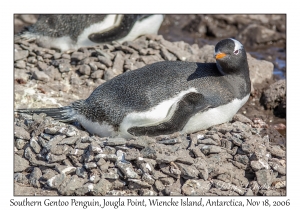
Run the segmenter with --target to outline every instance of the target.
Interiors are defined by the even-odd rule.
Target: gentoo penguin
[[[250,82],[248,64],[245,50],[242,44],[234,39],[226,39],[219,42],[215,47],[215,53],[216,63],[204,63],[173,61],[158,62],[120,75],[98,86],[87,99],[75,101],[71,105],[58,108],[32,109],[18,109],[18,113],[45,113],[55,119],[66,122],[77,121],[89,132],[100,136],[120,136],[126,138],[142,135],[154,136],[173,133],[177,131],[188,134],[219,124],[229,121],[233,116],[247,101],[250,93]]]
[[[40,46],[47,48],[54,48],[59,49],[62,51],[66,51],[72,49],[77,49],[81,47],[93,46],[102,43],[114,41],[121,43],[127,41],[131,41],[142,35],[149,34],[157,34],[160,26],[163,20],[163,15],[130,14],[120,15],[85,15],[81,14],[71,15],[62,15],[50,14],[52,15],[40,14],[36,23],[28,27],[27,27],[16,36],[17,39],[22,38],[29,39],[27,40],[35,39]]]

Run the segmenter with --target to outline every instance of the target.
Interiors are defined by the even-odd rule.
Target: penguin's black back
[[[86,99],[83,107],[78,112],[83,114],[95,121],[99,119],[115,126],[119,125],[124,117],[131,112],[142,112],[150,109],[163,101],[174,97],[181,92],[194,88],[205,97],[206,102],[213,107],[225,104],[236,98],[241,99],[250,92],[250,86],[243,75],[223,75],[219,72],[215,63],[203,63],[172,61],[164,61],[151,64],[139,69],[122,74],[96,88],[92,94]],[[247,69],[243,70],[241,71],[249,71]]]
[[[27,31],[36,33],[40,35],[54,37],[58,37],[69,36],[73,40],[77,40],[77,38],[85,28],[95,23],[103,21],[106,15],[102,15],[78,14],[74,15],[66,14],[60,14],[56,15],[50,14],[41,14],[38,19],[36,23],[26,29]]]

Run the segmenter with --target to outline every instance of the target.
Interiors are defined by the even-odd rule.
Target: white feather
[[[118,40],[117,41],[117,42],[122,43],[126,41],[130,41],[133,40],[142,35],[149,34],[157,34],[161,24],[163,20],[163,15],[153,15],[146,18],[136,22],[133,27],[129,34],[125,37]]]
[[[234,41],[235,45],[234,51],[239,50],[241,50],[243,47],[243,45],[238,41],[234,39],[230,38],[230,39]]]
[[[93,122],[89,120],[84,116],[80,114],[77,114],[76,118],[81,125],[90,133],[93,134],[95,134],[101,137],[106,137],[106,136],[110,137],[118,135],[117,134],[114,130],[113,126],[112,126],[105,122],[102,122],[101,124],[97,122]]]
[[[191,133],[211,127],[211,126],[227,122],[231,120],[232,118],[242,106],[246,103],[248,99],[250,94],[249,94],[239,101],[239,99],[235,99],[229,103],[225,105],[220,106],[216,108],[209,109],[208,111],[201,113],[201,112],[191,117],[183,129],[182,132],[187,133]]]
[[[188,93],[192,92],[196,92],[198,91],[194,88],[190,88],[189,90],[183,91],[179,93],[174,97],[170,99],[166,100],[162,102],[156,106],[145,112],[134,112],[127,115],[123,120],[120,125],[119,132],[120,130],[120,136],[122,136],[126,138],[132,137],[132,135],[127,132],[128,129],[132,127],[139,126],[143,126],[154,125],[167,121],[167,117],[168,113],[173,111],[175,111],[171,109],[173,105],[177,103],[178,101],[182,99],[182,97]],[[171,116],[173,113],[168,114]]]
[[[93,24],[85,29],[84,30],[78,37],[77,42],[75,48],[77,49],[81,47],[84,47],[97,45],[97,43],[95,43],[89,40],[88,36],[91,34],[96,33],[98,33],[114,26],[118,24],[118,20],[116,24],[115,20],[117,19],[116,15],[107,15],[102,22]]]

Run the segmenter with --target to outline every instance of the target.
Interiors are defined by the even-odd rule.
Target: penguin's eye
[[[239,54],[239,50],[235,50],[233,53],[236,55]]]

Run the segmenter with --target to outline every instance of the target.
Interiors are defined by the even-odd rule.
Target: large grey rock
[[[133,169],[131,164],[127,164],[120,161],[119,160],[116,164],[116,165],[122,172],[127,178],[135,179],[139,178],[139,176]]]
[[[268,42],[272,42],[280,40],[284,40],[285,38],[284,34],[279,33],[274,30],[268,29],[267,27],[255,24],[251,24],[245,28],[239,35],[239,38],[241,38],[241,41],[246,42],[253,44],[267,44]],[[250,36],[246,34],[250,34],[251,32],[251,36]]]
[[[29,179],[30,186],[31,184],[33,187],[40,188],[40,184],[39,180],[42,176],[42,172],[41,171],[38,167],[34,167],[34,169],[31,173]]]
[[[207,192],[208,192],[211,187],[211,183],[208,181],[200,180],[196,180],[190,179],[186,181],[182,187],[182,193],[185,195],[189,196],[194,195],[192,196],[199,195],[203,195]]]
[[[111,60],[106,57],[102,56],[98,56],[98,58],[99,62],[103,64],[107,67],[111,67],[113,63],[112,62]]]
[[[90,183],[87,183],[82,186],[76,189],[75,194],[81,196],[83,196],[92,191],[94,187],[94,184]]]
[[[275,146],[271,146],[266,149],[272,154],[272,155],[283,158],[284,157],[286,156],[286,152],[284,150],[283,151],[279,145],[273,145]]]
[[[115,57],[114,62],[112,69],[112,71],[116,74],[114,75],[118,75],[124,72],[123,71],[124,60],[125,62],[124,58],[121,53],[118,52]]]
[[[269,86],[268,89],[264,90],[261,97],[260,101],[264,106],[267,109],[273,109],[275,114],[279,116],[284,117],[286,116],[286,80],[279,80]]]
[[[85,58],[84,53],[80,52],[74,52],[71,56],[71,60],[74,61],[78,62],[79,61],[83,60]]]
[[[14,173],[14,181],[25,185],[28,185],[29,181],[26,175],[21,173]]]
[[[273,170],[277,171],[278,172],[283,175],[286,175],[286,168],[283,166],[274,162],[269,162],[269,164]]]
[[[147,158],[156,159],[157,155],[156,154],[156,150],[151,147],[148,146],[146,147],[140,151],[142,156],[145,158]]]
[[[264,82],[266,80],[272,78],[274,67],[274,66],[271,62],[263,60],[258,60],[254,58],[248,53],[247,52],[247,57],[249,68],[250,74],[250,78],[252,85],[260,84]]]
[[[98,183],[95,185],[94,185],[92,193],[95,195],[106,195],[107,192],[111,190],[112,184],[108,181],[105,179],[100,179]]]
[[[176,163],[176,164],[180,170],[181,172],[181,176],[186,179],[190,179],[197,178],[199,173],[199,172],[196,168],[196,167],[192,165],[192,166],[180,163]]]
[[[66,159],[66,155],[64,154],[60,155],[56,155],[49,153],[46,158],[47,158],[47,159],[49,163],[53,163],[62,161]]]
[[[29,51],[27,50],[15,50],[14,57],[14,61],[16,61],[21,60],[28,57],[29,53]]]
[[[65,195],[74,195],[76,190],[81,187],[82,187],[85,181],[83,180],[85,179],[80,178],[76,175],[73,175],[72,177],[64,179],[64,180],[60,186],[59,185],[58,191],[60,194]]]
[[[161,191],[165,189],[165,187],[160,180],[156,180],[155,182],[155,186],[158,191]]]
[[[30,139],[30,135],[23,127],[15,126],[14,127],[14,133],[15,137],[21,139],[28,140]]]
[[[36,137],[32,137],[30,140],[30,145],[35,152],[35,153],[39,153],[41,150],[41,146],[38,144],[37,139]]]
[[[54,176],[49,178],[46,183],[47,183],[48,186],[55,189],[58,189],[59,187],[63,182],[66,178],[66,176],[63,172],[62,174],[58,174]]]
[[[128,187],[129,189],[133,190],[137,190],[143,188],[150,188],[151,186],[148,182],[137,179],[128,179],[129,182]]]
[[[104,71],[102,70],[98,70],[94,71],[91,75],[91,78],[95,79],[102,78],[104,74]]]
[[[244,195],[245,192],[244,189],[235,185],[228,183],[218,180],[214,179],[213,181],[213,185],[217,188],[221,190],[228,190],[233,191],[239,194],[240,195]]]
[[[50,81],[50,77],[44,72],[36,70],[37,71],[34,71],[32,76],[33,76],[34,79],[46,82]]]
[[[173,164],[172,165],[164,163],[160,163],[162,164],[159,164],[159,166],[162,172],[167,175],[171,176],[175,178],[179,178],[181,174],[181,170],[179,169],[177,165]],[[183,164],[182,170],[185,171],[187,176],[189,175],[194,176],[195,176],[194,171],[195,170],[190,171],[183,163],[182,166]]]
[[[14,155],[14,172],[21,172],[23,171],[29,167],[30,167],[29,162],[25,159],[21,157],[18,155]]]
[[[25,69],[26,65],[26,63],[22,60],[20,60],[16,62],[14,66],[17,68],[21,69]]]
[[[267,161],[263,160],[264,159],[260,159],[257,161],[251,161],[250,164],[253,170],[256,171],[263,169],[270,169],[270,167]]]
[[[272,183],[273,178],[269,170],[265,169],[261,170],[260,170],[256,172],[255,172],[258,184],[260,185],[261,189],[269,189],[269,188]]]
[[[90,75],[91,73],[91,69],[89,65],[82,65],[81,67],[80,65],[79,71],[81,74],[86,75]]]
[[[183,164],[192,165],[194,162],[193,158],[190,155],[188,150],[185,150],[181,149],[183,150],[179,150],[175,152],[175,156],[177,156],[176,162],[183,163]]]

